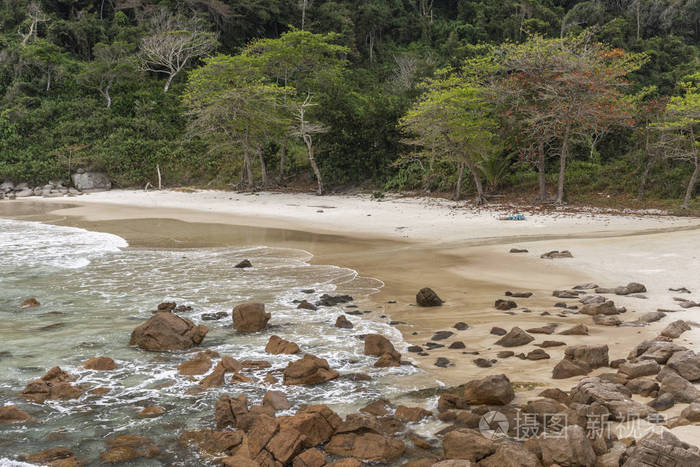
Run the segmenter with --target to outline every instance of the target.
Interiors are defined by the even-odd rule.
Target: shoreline
[[[590,328],[590,336],[535,335],[536,342],[512,349],[517,352],[537,349],[531,344],[549,339],[560,339],[569,344],[609,344],[611,360],[622,358],[640,341],[654,336],[670,322],[679,319],[693,319],[693,309],[679,311],[645,327],[608,327],[593,325],[588,315],[556,316],[552,291],[592,281],[605,288],[637,281],[648,285],[647,299],[612,296],[617,306],[626,306],[629,311],[620,317],[626,321],[659,308],[674,308],[670,287],[687,287],[696,292],[700,289],[699,219],[658,216],[618,216],[590,214],[528,215],[526,221],[497,221],[494,211],[463,209],[443,200],[421,199],[373,201],[367,197],[319,197],[303,195],[260,194],[255,197],[225,192],[159,192],[143,198],[142,193],[113,191],[68,199],[25,200],[13,204],[27,210],[22,218],[107,232],[124,237],[131,245],[168,248],[246,245],[284,246],[307,250],[315,256],[310,262],[350,267],[363,276],[377,278],[386,286],[367,299],[375,311],[389,320],[406,323],[396,325],[408,345],[424,345],[437,330],[454,332],[442,348],[429,351],[429,357],[406,353],[419,367],[449,387],[500,372],[510,376],[513,382],[532,385],[516,392],[516,402],[531,399],[544,388],[571,389],[575,379],[551,380],[551,368],[563,358],[563,347],[548,348],[551,359],[535,361],[514,358],[500,359],[490,368],[476,367],[474,358],[492,359],[502,347],[493,345],[498,337],[490,334],[491,326],[531,328],[555,322],[561,330],[583,322]],[[511,313],[494,310],[494,300],[504,297],[505,290],[534,292],[533,298],[515,299],[520,307]],[[416,308],[415,293],[425,286],[432,288],[447,302],[439,308]],[[678,343],[700,351],[700,329],[695,328],[678,338]],[[545,251],[569,249],[575,258],[547,260],[539,257]],[[446,348],[455,339],[467,344],[463,351]],[[510,247],[527,248],[529,253],[519,255],[507,253]],[[451,365],[445,368],[434,366],[437,358],[447,358]],[[468,330],[453,330],[455,322],[468,322]],[[32,206],[41,206],[42,214],[32,215]],[[677,406],[664,414],[677,415],[682,407]],[[429,233],[440,233],[438,240],[429,241]],[[687,438],[698,442],[692,429]],[[316,219],[332,211],[332,218]],[[591,372],[591,376],[604,372],[605,368]]]

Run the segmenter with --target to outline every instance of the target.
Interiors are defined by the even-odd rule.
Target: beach
[[[216,191],[113,191],[68,198],[34,199],[1,204],[0,215],[119,235],[133,247],[170,248],[265,246],[273,248],[294,248],[312,253],[311,263],[350,267],[362,277],[380,280],[384,287],[356,304],[372,312],[365,318],[388,323],[402,333],[401,354],[447,387],[501,372],[520,385],[515,400],[523,403],[546,388],[570,389],[575,379],[552,379],[552,368],[564,357],[564,347],[545,348],[549,359],[496,358],[502,347],[494,345],[498,337],[491,332],[493,327],[530,329],[550,325],[558,332],[584,322],[590,330],[589,335],[536,335],[536,342],[512,350],[530,352],[544,339],[555,339],[570,344],[609,345],[611,361],[625,358],[638,343],[655,336],[673,320],[696,321],[696,308],[681,309],[674,300],[674,289],[685,287],[694,293],[683,298],[700,298],[700,219],[665,216],[660,213],[605,213],[594,210],[530,212],[504,206],[479,208],[442,199],[389,196],[378,200],[369,195],[329,196],[267,192],[254,194]],[[643,283],[647,288],[642,296],[612,296],[616,306],[627,308],[620,318],[627,322],[659,309],[672,310],[664,318],[644,326],[602,326],[591,324],[591,316],[565,312],[555,303],[577,304],[553,296],[554,290],[569,290],[582,283],[614,288],[631,282]],[[434,290],[445,303],[441,307],[416,307],[416,293],[425,286]],[[453,333],[436,348],[420,353],[406,353],[407,346],[426,346],[440,330]],[[694,326],[675,342],[695,351],[700,350],[700,329]],[[494,305],[497,299],[510,299],[505,292],[532,292],[532,297],[511,299],[518,303],[512,310],[497,310]],[[684,440],[698,443],[695,427],[677,427],[673,431]],[[545,259],[540,256],[551,251],[570,250],[572,258]],[[522,212],[525,221],[498,220],[503,216]],[[493,362],[488,368],[474,364],[477,358]],[[678,405],[665,414],[677,415],[685,405]],[[455,340],[464,344],[464,348],[448,348]],[[455,323],[467,323],[467,329],[455,330]],[[510,253],[511,248],[528,250],[522,253]],[[590,374],[605,372],[602,367]]]

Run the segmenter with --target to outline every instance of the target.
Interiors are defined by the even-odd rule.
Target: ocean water
[[[333,327],[336,319],[349,304],[312,311],[296,309],[293,299],[316,301],[321,294],[349,294],[360,300],[382,288],[381,280],[361,277],[353,270],[337,266],[310,264],[311,254],[300,250],[268,247],[183,249],[173,250],[131,248],[120,236],[33,222],[0,219],[0,405],[15,404],[39,420],[39,424],[0,426],[0,465],[18,465],[19,455],[54,447],[69,447],[78,456],[95,464],[107,438],[117,434],[136,434],[152,438],[162,451],[157,459],[143,460],[130,465],[207,465],[192,450],[181,447],[176,441],[185,429],[213,428],[214,404],[221,394],[246,394],[251,404],[259,404],[267,389],[284,390],[293,405],[326,403],[343,416],[379,397],[388,397],[436,384],[429,376],[412,366],[374,369],[375,358],[363,355],[363,342],[356,336],[376,331],[390,338],[400,352],[406,348],[399,332],[375,317],[377,313],[347,317],[356,325],[351,331]],[[191,358],[192,352],[148,352],[128,346],[131,331],[151,316],[158,303],[171,300],[194,309],[180,315],[211,328],[201,347],[242,360],[268,360],[277,371],[300,356],[265,354],[264,347],[273,333],[297,343],[303,351],[327,359],[331,367],[343,374],[362,372],[371,375],[371,382],[358,382],[342,378],[314,387],[267,385],[262,380],[269,370],[247,373],[257,381],[243,384],[228,384],[195,395],[186,393],[200,380],[178,375],[176,365]],[[80,399],[33,404],[19,397],[25,385],[56,365],[75,376],[84,391]],[[230,312],[235,305],[247,301],[262,301],[272,315],[270,330],[250,335],[237,335],[231,324]],[[101,372],[82,369],[81,363],[93,356],[111,356],[119,366],[118,370]],[[162,406],[167,413],[155,419],[140,419],[135,416],[145,406]],[[201,321],[202,313],[228,312],[230,316],[219,321]],[[19,303],[32,296],[42,302],[40,307],[20,310]],[[245,257],[253,263],[253,269],[236,269],[232,266]],[[100,397],[89,392],[98,387],[111,389]],[[301,289],[315,289],[314,294],[303,294]]]

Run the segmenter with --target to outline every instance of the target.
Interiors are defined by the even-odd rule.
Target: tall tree
[[[95,57],[77,77],[78,82],[89,88],[97,90],[105,100],[106,107],[110,109],[112,102],[112,98],[110,93],[115,85],[121,80],[129,76],[136,71],[136,65],[133,55],[130,54],[131,48],[128,43],[118,41],[111,44],[97,43],[93,50]]]

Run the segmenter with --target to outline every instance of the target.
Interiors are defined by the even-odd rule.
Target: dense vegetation
[[[167,186],[181,185],[255,187],[313,183],[319,193],[351,185],[380,190],[409,189],[476,194],[479,202],[499,192],[515,191],[555,201],[588,193],[641,197],[677,198],[692,206],[700,164],[698,157],[700,109],[700,3],[695,0],[295,0],[2,0],[0,24],[0,178],[37,183],[67,177],[69,157],[73,167],[107,171],[119,186],[154,184],[158,167]]]

